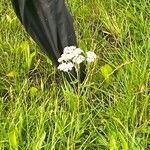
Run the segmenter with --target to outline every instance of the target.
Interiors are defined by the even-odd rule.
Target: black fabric
[[[38,43],[42,50],[44,50],[55,65],[58,66],[59,64],[57,60],[61,55],[63,52],[64,47],[73,45],[77,47],[77,43],[75,34],[73,26],[73,21],[71,16],[65,4],[64,0],[11,0],[15,11],[22,24],[23,24],[26,30],[33,39]],[[84,78],[83,76],[82,74],[82,78]]]

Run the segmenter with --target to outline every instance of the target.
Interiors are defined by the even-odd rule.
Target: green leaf
[[[30,96],[33,97],[37,94],[38,90],[36,87],[31,87],[30,90]]]
[[[117,150],[118,149],[117,146],[117,142],[115,137],[112,133],[112,135],[110,135],[110,142],[109,147],[110,145],[110,150]]]
[[[6,74],[7,77],[12,77],[12,78],[16,76],[17,74],[17,72],[16,71],[12,71]]]
[[[122,146],[124,150],[128,150],[128,143],[124,137],[119,131],[118,134],[118,135],[121,143],[120,143]]]
[[[109,83],[110,83],[112,78],[111,75],[111,74],[113,71],[112,67],[110,65],[106,64],[103,66],[102,66],[100,70],[101,70],[101,73],[104,78],[108,84]]]

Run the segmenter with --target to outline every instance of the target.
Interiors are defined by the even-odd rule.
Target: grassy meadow
[[[27,34],[14,13],[9,0],[1,0],[0,3],[0,150],[150,150],[150,0],[66,0],[74,20],[74,24],[78,41],[80,46],[84,51],[93,50],[97,55],[98,59],[87,74],[88,80],[80,88],[77,93],[67,84],[65,84],[64,80],[59,71],[55,68],[47,57]]]

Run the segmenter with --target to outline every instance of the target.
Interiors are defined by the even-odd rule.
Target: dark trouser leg
[[[26,30],[32,38],[36,41],[43,51],[45,51],[55,65],[58,66],[59,64],[57,60],[61,55],[63,52],[64,47],[73,45],[77,46],[75,31],[74,31],[72,18],[69,13],[65,5],[64,0],[11,0],[14,7],[16,13],[21,22],[24,26]]]

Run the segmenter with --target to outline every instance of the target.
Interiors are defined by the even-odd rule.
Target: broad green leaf
[[[31,87],[30,90],[30,96],[33,97],[37,94],[38,90],[36,87]]]
[[[111,82],[111,77],[112,79],[111,74],[113,71],[112,67],[110,65],[106,64],[103,66],[102,66],[100,70],[101,70],[101,73],[104,78],[108,84],[109,83]]]

